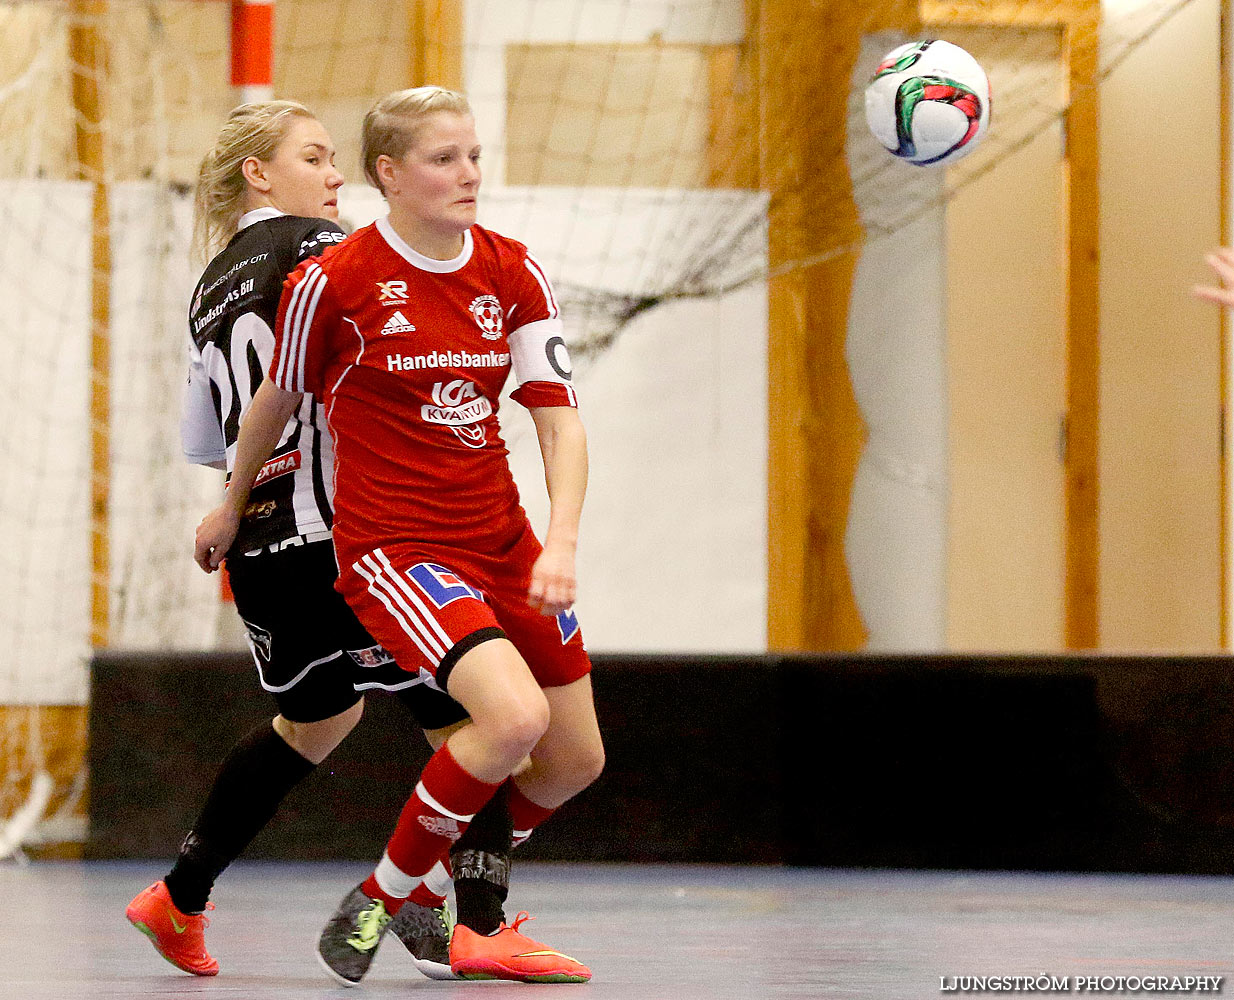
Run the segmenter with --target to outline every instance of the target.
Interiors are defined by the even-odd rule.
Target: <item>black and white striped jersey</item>
[[[239,426],[269,367],[274,349],[273,327],[285,278],[300,263],[347,237],[335,222],[285,215],[270,207],[246,213],[235,236],[207,267],[196,288],[189,311],[189,375],[181,423],[183,452],[190,462],[233,470]],[[320,534],[332,528],[333,446],[320,404],[307,393],[285,429],[278,447],[259,474],[231,552],[245,552],[300,535]]]

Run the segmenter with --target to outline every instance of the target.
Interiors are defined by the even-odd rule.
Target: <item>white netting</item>
[[[526,240],[551,272],[564,303],[595,459],[581,572],[588,585],[580,605],[592,649],[758,650],[766,647],[766,506],[768,197],[750,180],[775,149],[759,149],[744,0],[467,0],[461,65],[485,147],[487,199],[481,221]],[[218,474],[182,463],[177,437],[186,305],[195,270],[189,259],[189,185],[234,97],[227,80],[229,5],[191,0],[86,2],[0,2],[0,220],[0,299],[6,303],[6,331],[0,338],[0,475],[0,526],[9,542],[0,553],[0,706],[4,706],[0,813],[24,826],[0,831],[0,854],[29,838],[36,815],[73,801],[80,751],[48,791],[49,742],[56,738],[39,706],[85,704],[91,629],[91,460],[99,432],[108,441],[109,643],[131,649],[209,648],[219,643],[231,613],[188,558],[192,527],[222,489]],[[360,180],[356,154],[359,119],[377,95],[410,84],[412,30],[405,0],[278,0],[275,92],[310,104],[333,133],[346,175],[342,213],[355,224],[369,221],[381,206]],[[1058,84],[1056,32],[1004,27],[957,32],[990,73],[996,96],[994,127],[980,152],[946,175],[917,173],[892,159],[867,136],[856,87],[850,122],[850,170],[868,242],[906,230],[1059,119],[1067,100]],[[1106,12],[1101,66],[1111,67],[1187,1],[1145,0]],[[110,404],[100,424],[91,414],[91,278],[97,265],[106,269]],[[513,424],[509,434],[532,517],[544,521],[532,434]],[[824,215],[849,194],[820,188],[825,173],[806,163],[794,183]],[[777,265],[790,270],[850,247],[836,244]],[[73,83],[98,84],[98,123]],[[101,160],[83,163],[80,154],[97,130],[103,137]],[[99,233],[94,183],[104,185],[108,226]],[[809,128],[812,108],[789,109]]]

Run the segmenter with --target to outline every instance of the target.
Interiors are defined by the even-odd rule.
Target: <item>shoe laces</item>
[[[513,924],[509,925],[510,929],[518,933],[520,925],[527,921],[536,919],[526,911],[520,911],[515,918]]]
[[[210,926],[210,921],[209,917],[205,916],[205,911],[211,911],[215,909],[215,905],[212,901],[207,901],[204,911],[199,914],[182,914],[190,920],[196,918],[200,918],[203,929]],[[181,912],[177,910],[174,912]],[[174,903],[172,905],[174,909]]]
[[[355,922],[355,932],[347,939],[347,943],[357,950],[368,951],[375,947],[385,926],[390,922],[391,918],[381,900],[376,900],[358,913]]]
[[[446,933],[447,938],[452,937],[452,932],[455,922],[448,903],[448,902],[432,910],[437,917]]]

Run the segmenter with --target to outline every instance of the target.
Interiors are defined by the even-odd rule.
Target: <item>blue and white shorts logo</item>
[[[484,601],[483,594],[467,584],[450,570],[437,564],[421,563],[412,567],[407,571],[408,575],[434,604],[440,609],[457,600],[468,598]]]
[[[563,645],[567,644],[574,636],[579,631],[580,627],[577,617],[572,608],[557,614],[556,619],[561,636]]]

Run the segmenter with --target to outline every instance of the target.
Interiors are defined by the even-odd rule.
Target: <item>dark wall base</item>
[[[1227,657],[941,657],[895,656],[627,657],[595,656],[594,685],[609,761],[603,778],[554,817],[520,852],[527,858],[675,862],[786,863],[804,865],[1234,873],[1234,666]],[[90,732],[91,806],[89,857],[171,857],[200,807],[218,765],[236,738],[274,712],[246,655],[159,655],[107,653],[94,660]],[[288,859],[376,859],[428,753],[427,745],[396,700],[379,694],[368,699],[365,719],[332,758],[295,791],[246,856]]]

